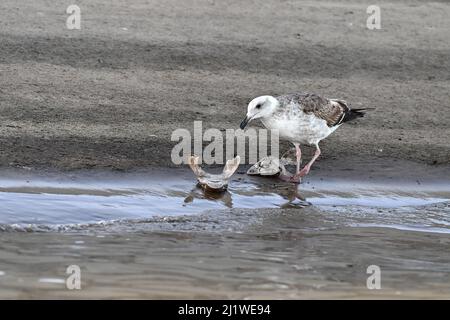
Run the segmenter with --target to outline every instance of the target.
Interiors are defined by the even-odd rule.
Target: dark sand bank
[[[175,143],[170,141],[171,132],[177,128],[193,129],[193,120],[202,120],[204,128],[237,128],[251,98],[261,94],[278,94],[301,90],[316,92],[332,98],[344,98],[356,107],[368,106],[377,108],[364,118],[341,128],[323,144],[323,166],[334,159],[355,158],[373,160],[392,158],[411,160],[428,164],[450,164],[449,128],[450,116],[450,23],[448,18],[450,7],[447,3],[387,2],[382,4],[382,29],[373,31],[365,29],[366,7],[358,2],[274,2],[233,1],[226,4],[216,1],[151,2],[139,1],[78,1],[82,11],[82,30],[72,31],[65,29],[66,3],[58,1],[50,7],[45,0],[29,2],[5,0],[0,6],[0,166],[71,169],[92,167],[122,169],[155,166],[172,166],[170,151]]]

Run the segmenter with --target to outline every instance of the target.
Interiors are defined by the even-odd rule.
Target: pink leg
[[[318,145],[316,145],[316,150],[313,157],[310,161],[301,171],[296,174],[296,176],[302,177],[306,176],[309,172],[313,163],[315,162],[320,155],[321,153],[321,151]]]
[[[296,154],[297,166],[296,173],[297,175],[300,171],[301,159],[302,154],[299,144],[294,144],[294,145],[296,149]]]

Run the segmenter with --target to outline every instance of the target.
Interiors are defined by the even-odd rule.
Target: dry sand
[[[0,4],[0,166],[70,169],[95,167],[121,169],[155,166],[171,166],[170,151],[175,143],[170,141],[171,132],[177,128],[193,129],[193,120],[202,120],[205,128],[237,128],[250,99],[261,94],[281,94],[296,91],[315,92],[329,97],[346,99],[355,107],[376,107],[366,118],[344,126],[323,143],[322,165],[356,157],[368,161],[392,158],[430,164],[450,164],[450,158],[450,4],[445,2],[381,1],[382,30],[366,29],[367,5],[354,1],[199,1],[95,0],[77,0],[82,16],[82,30],[67,30],[65,26],[67,1],[45,1],[3,0]]]

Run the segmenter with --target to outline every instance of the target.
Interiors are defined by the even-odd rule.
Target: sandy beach
[[[382,161],[387,158],[406,159],[433,165],[450,163],[449,122],[450,63],[449,4],[444,2],[389,1],[382,3],[382,29],[368,31],[366,7],[356,1],[327,2],[267,1],[263,4],[253,1],[167,1],[163,4],[155,1],[78,1],[81,11],[81,30],[66,30],[66,2],[58,1],[50,7],[46,1],[31,2],[6,0],[0,4],[1,45],[0,50],[0,166],[71,169],[92,168],[132,169],[137,167],[172,166],[170,151],[175,143],[170,141],[171,132],[177,128],[192,129],[194,120],[202,120],[204,128],[237,128],[246,111],[246,105],[253,97],[263,94],[275,95],[299,91],[314,92],[328,97],[346,99],[353,107],[374,107],[367,117],[346,125],[324,142],[321,162],[352,158]]]
[[[73,0],[81,9],[81,30],[66,29],[68,2],[60,0],[1,0],[0,11],[0,298],[15,299],[71,298],[222,299],[267,298],[279,299],[344,298],[448,298],[450,267],[450,18],[449,2],[407,1],[381,1],[381,30],[367,29],[367,5],[356,1],[340,1],[94,0]],[[213,198],[195,187],[195,178],[186,166],[173,165],[171,133],[178,128],[193,130],[194,121],[203,121],[203,128],[237,129],[251,99],[262,94],[276,95],[299,91],[312,92],[331,98],[346,99],[355,108],[373,108],[364,118],[347,123],[321,143],[322,155],[302,185],[283,184],[275,179],[247,177],[244,166],[238,170],[225,194]],[[366,284],[369,265],[379,265],[382,271],[382,290],[369,290]],[[80,265],[82,290],[67,290],[66,267]]]

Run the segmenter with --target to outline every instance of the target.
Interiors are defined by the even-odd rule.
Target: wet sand
[[[450,6],[447,2],[391,1],[381,2],[382,30],[366,30],[366,6],[356,1],[272,2],[167,1],[76,1],[82,10],[82,30],[73,32],[65,28],[67,2],[4,0],[0,3],[0,165],[2,172],[0,223],[0,298],[436,298],[448,298],[450,228],[448,194],[450,159],[449,127],[450,75]],[[99,223],[108,205],[132,216],[126,202],[107,203],[112,190],[94,188],[103,212],[80,206],[80,212],[49,216],[33,214],[33,210],[65,208],[65,196],[80,196],[80,189],[58,189],[58,179],[77,182],[78,169],[97,183],[110,179],[111,171],[126,171],[125,176],[145,172],[152,187],[154,172],[179,173],[170,160],[171,132],[178,128],[193,129],[193,120],[202,120],[204,128],[237,128],[250,99],[261,94],[281,94],[300,90],[348,100],[353,107],[376,107],[365,117],[342,127],[321,145],[323,154],[300,190],[307,189],[306,197],[323,201],[309,206],[298,202],[283,208],[284,186],[266,179],[256,189],[265,201],[256,209],[242,207],[248,185],[239,180],[230,186],[230,199],[207,199],[195,190],[192,204],[201,204],[197,211],[163,215],[152,206],[137,219]],[[82,291],[65,289],[65,268],[71,264],[81,265]],[[382,272],[382,290],[366,289],[367,265],[379,265]],[[328,181],[347,189],[349,181],[356,181],[357,188],[346,199],[341,190],[328,190],[319,197],[315,187]],[[191,185],[183,181],[172,199],[187,197],[194,187],[194,178]],[[411,196],[403,206],[385,207],[406,193]],[[364,192],[377,195],[380,203],[367,204]],[[30,218],[43,222],[40,228],[16,226],[31,223]],[[434,199],[431,203],[412,203],[411,199]],[[441,193],[426,188],[436,188],[435,180],[444,186]],[[50,228],[60,217],[63,228]],[[83,224],[85,217],[96,219],[94,224]],[[26,186],[37,178],[38,189]],[[42,179],[51,181],[44,189]],[[66,227],[74,221],[82,225]]]
[[[78,235],[25,234],[20,237],[2,233],[0,253],[9,260],[1,266],[6,273],[0,279],[2,283],[1,298],[224,298],[270,298],[279,299],[314,298],[448,298],[448,283],[442,280],[449,276],[448,236],[430,244],[426,239],[434,235],[373,228],[348,228],[332,231],[300,231],[284,225],[280,230],[280,220],[267,218],[264,233],[261,228],[246,234],[195,232],[137,232],[128,234]],[[67,266],[73,263],[80,264],[82,272],[82,290],[66,290],[65,283]],[[368,290],[366,286],[366,267],[375,263],[379,264],[382,271],[382,290]],[[308,215],[302,217],[301,225],[306,222],[318,223]],[[427,251],[426,257],[416,256],[417,250]],[[283,216],[300,217],[296,212],[288,212]]]
[[[2,269],[0,298],[150,298],[155,299],[178,298],[223,298],[227,299],[260,298],[286,299],[309,298],[448,298],[449,254],[450,235],[446,234],[406,231],[393,228],[345,227],[327,213],[310,207],[299,214],[299,209],[275,210],[261,210],[250,212],[254,224],[237,231],[227,225],[228,230],[218,227],[217,231],[193,227],[202,223],[186,220],[161,222],[157,227],[150,223],[130,225],[126,228],[70,233],[0,233],[0,252]],[[66,267],[72,264],[81,266],[82,290],[66,290]],[[367,268],[370,264],[381,267],[381,290],[367,290]],[[214,212],[228,217],[222,221],[229,222],[238,218],[243,222],[249,211]],[[175,224],[189,226],[182,232]],[[447,203],[447,216],[450,211]]]

